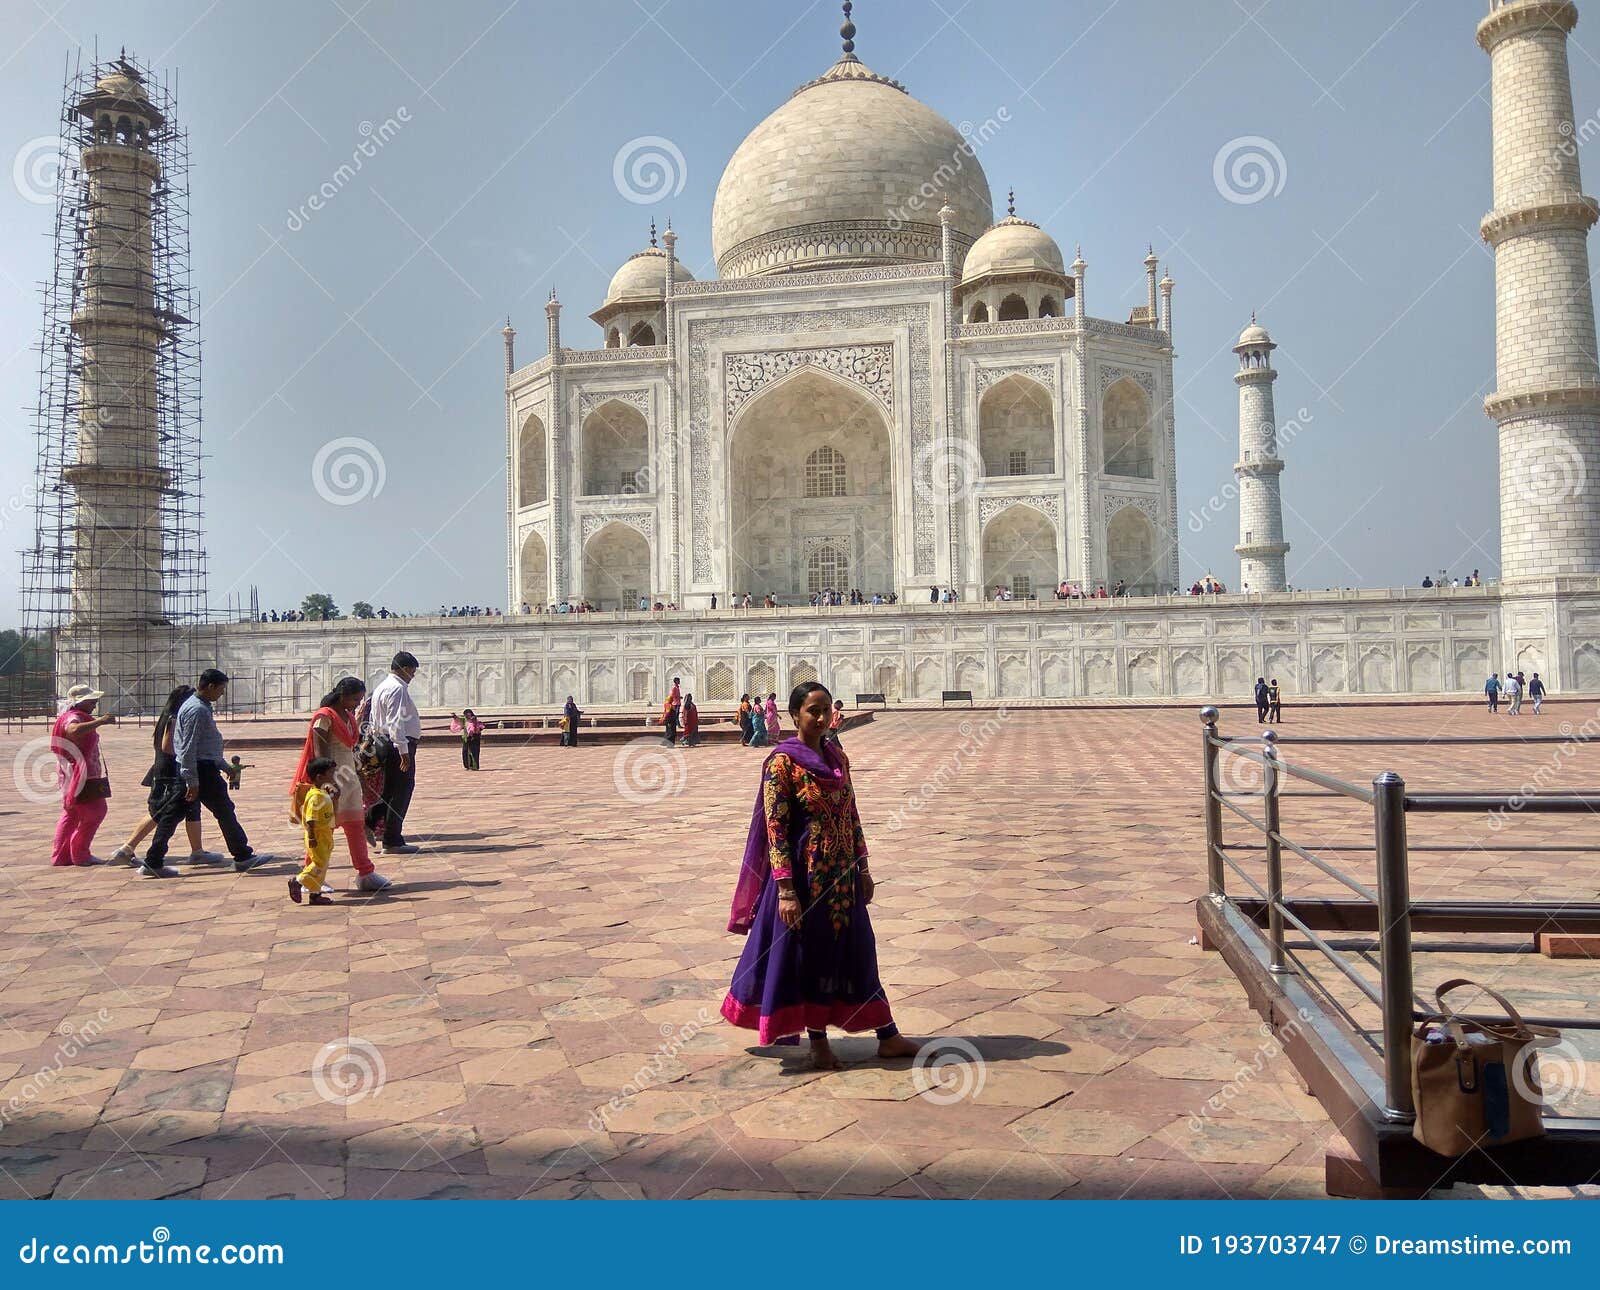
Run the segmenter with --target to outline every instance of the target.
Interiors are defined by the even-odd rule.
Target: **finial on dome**
[[[1251,315],[1251,323],[1256,325],[1257,321],[1257,317],[1256,312],[1253,308]]]
[[[657,230],[655,222],[652,216],[649,227],[649,243],[652,248],[657,248]]]
[[[843,6],[844,20],[840,28],[840,34],[843,39],[843,53],[848,58],[853,57],[854,45],[854,37],[856,33],[856,28],[851,18],[853,5],[850,0],[844,0]]]
[[[1015,198],[1014,187],[1008,190],[1008,200],[1007,211],[1008,217],[1015,217]]]

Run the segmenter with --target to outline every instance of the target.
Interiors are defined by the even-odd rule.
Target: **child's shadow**
[[[879,1058],[875,1036],[830,1037],[829,1046],[845,1069],[878,1067],[889,1070],[904,1070],[916,1067],[926,1071],[930,1089],[943,1087],[966,1066],[981,1068],[1003,1062],[1025,1062],[1034,1057],[1064,1054],[1072,1050],[1068,1044],[1052,1040],[1040,1040],[1020,1035],[992,1036],[913,1036],[921,1046],[915,1057]],[[817,1073],[810,1059],[809,1043],[802,1037],[799,1045],[771,1045],[748,1048],[749,1054],[779,1056],[784,1077]]]
[[[415,881],[396,881],[388,888],[375,892],[357,891],[344,893],[347,897],[360,901],[379,899],[390,901],[402,900],[430,892],[464,888],[493,888],[501,885],[501,880],[474,880],[462,879],[454,880],[438,879]]]

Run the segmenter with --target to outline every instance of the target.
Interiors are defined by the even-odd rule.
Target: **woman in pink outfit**
[[[103,693],[81,683],[68,690],[66,707],[51,727],[50,748],[56,759],[64,809],[55,833],[52,860],[53,866],[83,866],[104,863],[91,852],[94,835],[106,816],[110,787],[100,755],[98,728],[116,721],[115,716],[93,717],[93,709]]]
[[[771,693],[767,699],[764,710],[764,719],[766,727],[768,743],[775,746],[779,741],[781,733],[781,721],[776,702],[776,693]]]

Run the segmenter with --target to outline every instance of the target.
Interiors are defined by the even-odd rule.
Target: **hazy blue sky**
[[[838,6],[693,0],[558,4],[520,0],[159,3],[4,0],[0,94],[6,160],[55,130],[63,63],[72,48],[128,49],[174,71],[193,150],[192,269],[203,299],[207,534],[213,607],[256,584],[266,606],[294,605],[310,589],[409,608],[504,599],[502,325],[508,312],[520,332],[519,363],[543,353],[543,299],[560,290],[566,344],[599,345],[589,319],[615,266],[644,243],[649,218],[673,217],[682,258],[708,276],[710,204],[724,163],[750,128],[838,55]],[[1495,572],[1498,546],[1494,430],[1480,406],[1493,381],[1492,261],[1475,231],[1490,198],[1488,63],[1472,32],[1488,5],[1467,0],[1125,0],[1111,4],[1055,0],[861,0],[857,52],[954,122],[1010,117],[979,155],[999,205],[1014,184],[1020,212],[1088,260],[1088,311],[1121,320],[1143,297],[1142,255],[1152,241],[1174,275],[1183,579],[1210,568],[1234,582],[1237,515],[1227,494],[1237,444],[1233,341],[1255,307],[1279,344],[1278,419],[1310,414],[1283,454],[1290,581],[1301,586],[1414,583],[1428,570]],[[0,438],[2,622],[17,619],[17,552],[32,536],[18,498],[32,470],[38,281],[49,269],[51,207],[31,200],[17,164],[0,193]],[[382,495],[362,505],[330,507],[311,488],[316,451],[341,435],[374,440],[387,463]],[[653,205],[625,200],[612,176],[618,149],[645,134],[666,137],[684,156],[683,190]],[[1213,179],[1218,150],[1242,136],[1263,136],[1283,158],[1267,197],[1230,202]],[[378,126],[404,109],[409,120],[320,213],[291,217]],[[1571,47],[1577,119],[1600,111],[1600,30],[1581,23]]]

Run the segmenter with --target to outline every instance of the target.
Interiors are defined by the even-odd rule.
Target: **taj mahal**
[[[1456,693],[1478,690],[1491,669],[1540,671],[1554,690],[1600,690],[1600,385],[1586,240],[1600,209],[1582,190],[1566,54],[1578,9],[1567,0],[1493,0],[1475,35],[1491,62],[1493,195],[1480,231],[1495,255],[1497,382],[1484,410],[1500,435],[1502,576],[1498,585],[1418,592],[1288,590],[1282,490],[1294,477],[1274,403],[1276,339],[1252,317],[1237,337],[1239,579],[1225,595],[1180,596],[1174,404],[1174,282],[1153,250],[1141,263],[1095,265],[1028,218],[1026,194],[1007,193],[1001,218],[974,139],[857,56],[848,3],[838,60],[785,98],[733,151],[716,190],[708,239],[716,274],[696,280],[677,252],[704,232],[654,227],[619,265],[579,344],[555,290],[546,305],[543,355],[520,364],[512,321],[504,328],[506,604],[504,619],[181,626],[150,608],[162,596],[159,566],[97,572],[80,557],[117,488],[159,489],[158,474],[122,471],[112,455],[157,430],[155,410],[113,417],[117,436],[81,437],[65,481],[97,496],[79,509],[71,613],[57,639],[61,665],[138,709],[169,683],[143,666],[157,656],[181,677],[203,656],[234,676],[233,701],[267,711],[303,706],[344,671],[374,679],[400,646],[419,655],[418,701],[432,705],[634,704],[659,694],[674,675],[714,703],[820,676],[838,693],[935,702],[949,689],[988,699],[1244,695],[1256,675],[1276,675],[1288,694]],[[100,218],[127,228],[160,168],[139,157],[150,115],[132,73],[85,98],[112,132],[85,145],[84,166],[129,177]],[[136,289],[95,290],[112,265],[89,261],[85,305],[72,323],[88,336],[159,327]],[[1142,288],[1126,318],[1091,313],[1097,281]],[[809,598],[831,589],[890,602],[812,611]],[[157,507],[135,497],[135,527],[160,523]],[[736,612],[744,592],[788,608]],[[582,601],[594,612],[550,615],[549,608]],[[80,423],[107,425],[105,409],[86,409]]]
[[[975,144],[941,116],[857,58],[848,19],[842,57],[755,127],[727,164],[716,193],[710,238],[719,276],[696,282],[682,265],[673,230],[622,262],[591,319],[600,331],[596,349],[564,349],[559,301],[548,303],[548,356],[517,369],[506,332],[511,427],[510,604],[584,599],[597,609],[635,608],[640,597],[700,608],[746,590],[794,606],[820,590],[853,588],[927,600],[929,586],[951,587],[969,601],[1000,585],[1021,598],[1054,591],[1061,581],[1170,592],[1177,581],[1170,277],[1159,280],[1156,256],[1145,260],[1148,301],[1123,321],[1089,315],[1083,254],[1069,264],[1051,235],[1009,209],[999,222]]]

